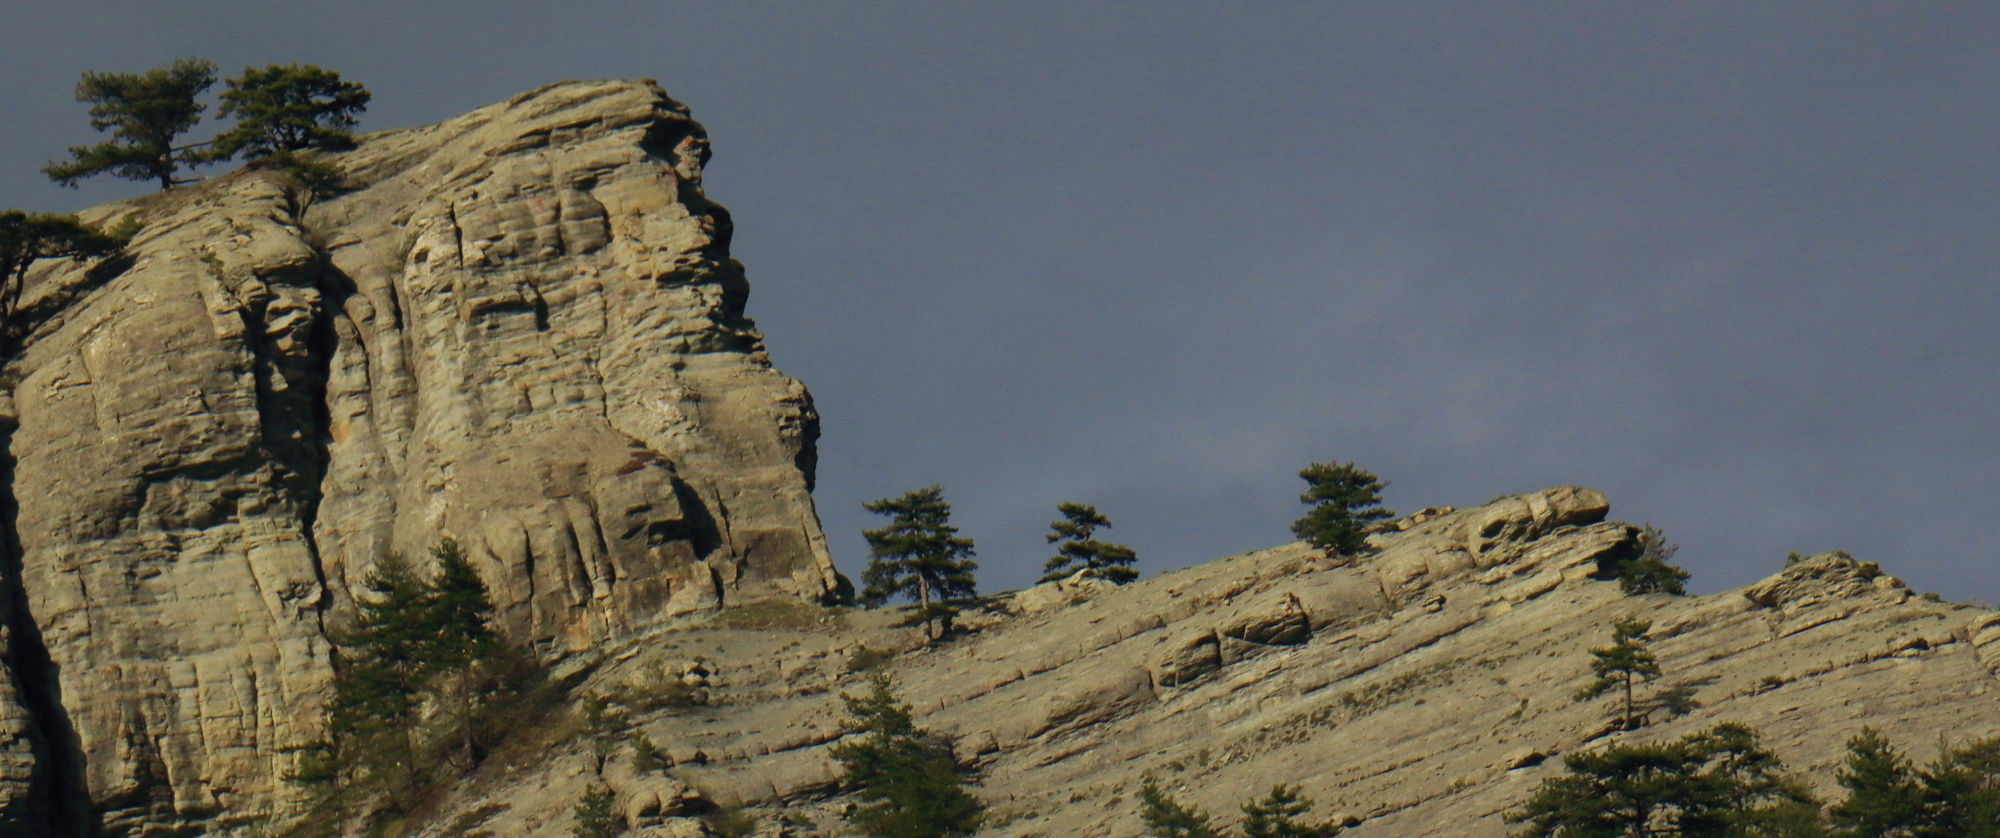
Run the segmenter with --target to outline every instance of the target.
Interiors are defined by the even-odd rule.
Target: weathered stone
[[[907,648],[881,669],[925,726],[979,770],[976,792],[990,807],[984,835],[1139,835],[1136,788],[1149,777],[1207,812],[1228,813],[1278,783],[1294,784],[1355,836],[1508,835],[1503,815],[1564,767],[1559,755],[1599,746],[1615,725],[1605,702],[1574,702],[1613,619],[1634,613],[1654,622],[1650,638],[1665,676],[1643,690],[1687,690],[1701,706],[1644,730],[1640,741],[1671,738],[1723,721],[1746,722],[1825,799],[1840,792],[1832,780],[1846,735],[1870,724],[1924,760],[1942,730],[1955,740],[1999,734],[2000,621],[1989,610],[1904,596],[1849,565],[1792,568],[1782,602],[1817,602],[1792,614],[1755,604],[1740,590],[1705,596],[1629,596],[1595,569],[1599,559],[1629,548],[1636,528],[1614,521],[1517,526],[1487,551],[1500,565],[1436,559],[1464,550],[1466,530],[1480,521],[1518,519],[1525,502],[1512,498],[1379,535],[1383,552],[1329,567],[1299,543],[1231,557],[1102,591],[1086,605],[1015,614],[940,646],[929,647],[892,612],[850,611],[837,638],[804,631],[755,636],[688,628],[652,637],[594,683],[616,683],[624,670],[706,653],[721,661],[765,661],[761,667],[721,666],[712,681],[722,713],[642,719],[657,742],[696,742],[716,756],[710,764],[675,772],[717,804],[749,806],[765,824],[801,817],[821,834],[850,834],[828,747],[846,723],[839,695],[868,689],[858,673],[839,673],[829,690],[784,691],[787,656],[844,655],[852,647]],[[553,813],[575,799],[540,790],[531,775],[507,787]],[[1386,593],[1393,568],[1426,567],[1417,586],[1397,600]],[[1292,596],[1309,619],[1309,636],[1284,616]],[[1263,645],[1218,633],[1301,642]]]
[[[2,608],[38,628],[37,650],[5,661],[49,659],[49,672],[0,678],[0,823],[30,803],[37,779],[71,772],[110,834],[205,829],[227,818],[288,808],[289,747],[316,739],[330,672],[327,627],[348,612],[368,566],[389,550],[421,560],[440,536],[458,538],[491,588],[505,633],[553,660],[653,626],[666,617],[761,598],[820,599],[835,581],[809,495],[818,422],[804,388],[773,370],[744,308],[748,284],[729,252],[730,217],[700,192],[707,139],[685,109],[648,82],[580,82],[546,87],[441,124],[365,137],[358,150],[329,157],[356,187],[304,210],[268,173],[245,171],[85,214],[96,221],[134,214],[147,225],[115,276],[59,261],[37,267],[23,302],[30,328],[5,371],[16,382],[4,426],[15,524]],[[52,677],[60,708],[18,699],[20,684]],[[77,743],[74,757],[50,750],[20,779],[37,737]]]

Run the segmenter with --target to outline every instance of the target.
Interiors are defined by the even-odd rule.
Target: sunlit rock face
[[[51,263],[32,274],[19,317],[28,330],[4,370],[12,401],[0,407],[10,510],[0,628],[0,821],[71,833],[99,824],[114,834],[226,827],[287,807],[288,747],[316,738],[331,670],[328,631],[348,613],[374,558],[394,550],[421,563],[439,537],[457,538],[491,587],[505,633],[553,661],[680,615],[770,597],[819,600],[836,584],[810,496],[818,421],[805,388],[773,369],[744,307],[749,286],[729,253],[730,217],[700,190],[708,142],[685,108],[648,81],[556,84],[433,126],[383,133],[332,159],[348,176],[347,192],[311,201],[258,170],[91,211],[91,221],[135,214],[147,224],[123,261],[98,267]]]

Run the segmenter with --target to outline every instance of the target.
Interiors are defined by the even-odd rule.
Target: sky
[[[2000,505],[2000,159],[2000,15],[1990,3],[1709,2],[1655,3],[893,3],[190,0],[174,3],[8,0],[0,70],[0,207],[65,212],[148,188],[114,179],[61,190],[35,171],[69,146],[96,141],[71,90],[84,70],[140,70],[196,54],[225,68],[307,61],[334,69],[374,91],[365,130],[428,124],[563,78],[652,77],[692,109],[714,141],[705,189],[731,211],[758,321],[777,366],[810,387],[824,419],[817,502],[838,565],[853,576],[866,564],[864,501],[941,483],[990,591],[1032,583],[1050,552],[1042,537],[1062,500],[1096,504],[1149,573],[1289,541],[1307,463],[1350,460],[1388,480],[1387,506],[1405,512],[1576,482],[1607,493],[1614,518],[1662,527],[1701,593],[1773,574],[1790,551],[1845,550],[1947,599],[2000,600],[2000,551],[1989,519]]]

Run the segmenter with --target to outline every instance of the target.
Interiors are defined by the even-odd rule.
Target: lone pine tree
[[[1592,650],[1591,668],[1596,678],[1575,695],[1578,701],[1593,699],[1610,690],[1623,688],[1623,712],[1619,719],[1621,728],[1629,730],[1640,726],[1636,708],[1635,683],[1641,680],[1649,680],[1660,676],[1658,661],[1646,645],[1645,636],[1652,624],[1635,616],[1627,616],[1613,622],[1613,642],[1611,646]]]
[[[1313,507],[1292,525],[1292,531],[1296,536],[1329,553],[1352,554],[1366,549],[1366,528],[1374,522],[1394,517],[1393,512],[1381,506],[1380,493],[1387,485],[1373,474],[1350,463],[1312,463],[1298,474],[1309,486],[1299,499]]]
[[[99,132],[110,131],[113,139],[95,145],[71,147],[69,162],[52,162],[42,170],[54,181],[73,188],[79,180],[105,173],[132,180],[157,180],[164,191],[186,181],[176,178],[180,165],[198,163],[206,159],[191,146],[175,146],[177,138],[195,126],[205,108],[196,98],[215,84],[215,63],[200,58],[184,58],[143,73],[85,72],[76,89],[76,100],[90,103],[90,126]]]
[[[1048,582],[1063,578],[1080,570],[1088,570],[1099,577],[1121,584],[1137,579],[1138,571],[1130,566],[1136,562],[1136,552],[1123,545],[1095,540],[1093,536],[1097,528],[1109,528],[1112,522],[1090,505],[1063,501],[1058,508],[1063,518],[1051,523],[1051,532],[1046,535],[1047,542],[1058,544],[1057,555],[1047,560],[1041,582]]]
[[[871,550],[871,560],[863,575],[865,586],[860,598],[869,605],[879,605],[898,595],[916,600],[918,607],[909,622],[923,624],[927,637],[934,639],[950,631],[956,609],[951,602],[975,594],[973,540],[957,535],[958,529],[949,523],[950,505],[943,499],[941,486],[932,485],[894,498],[880,499],[864,504],[866,510],[892,518],[887,527],[863,531]]]

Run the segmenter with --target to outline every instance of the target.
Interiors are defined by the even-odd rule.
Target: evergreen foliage
[[[916,727],[909,709],[893,695],[887,675],[876,673],[869,678],[870,692],[860,698],[843,694],[848,713],[861,729],[861,737],[833,746],[832,755],[842,766],[842,785],[854,789],[862,802],[846,818],[865,834],[887,838],[933,838],[972,835],[981,821],[981,804],[964,789],[963,774],[949,744]]]
[[[1140,788],[1141,816],[1147,827],[1147,835],[1153,838],[1222,838],[1221,834],[1212,824],[1208,815],[1195,808],[1182,805],[1152,782],[1147,782]]]
[[[863,575],[865,586],[860,599],[870,605],[879,605],[898,595],[916,600],[918,606],[908,623],[924,625],[927,637],[934,639],[950,632],[952,618],[957,612],[952,602],[975,594],[973,540],[958,536],[956,527],[949,525],[950,507],[942,495],[942,487],[935,485],[906,493],[898,498],[884,498],[864,504],[866,510],[892,518],[889,526],[863,532],[871,548],[871,560]]]
[[[1923,791],[1908,760],[1879,733],[1869,727],[1847,740],[1848,753],[1835,779],[1848,793],[1846,798],[1829,809],[1830,818],[1839,835],[1849,838],[1883,838],[1912,835],[1909,829],[1919,822],[1923,807]]]
[[[1661,674],[1657,659],[1647,647],[1645,637],[1651,626],[1651,622],[1629,615],[1613,622],[1613,641],[1611,646],[1591,650],[1591,669],[1596,678],[1576,694],[1576,700],[1581,701],[1592,699],[1614,689],[1623,689],[1623,712],[1620,718],[1621,727],[1628,730],[1640,727],[1641,720],[1637,712],[1635,686],[1638,681],[1655,679]]]
[[[1244,817],[1241,827],[1242,838],[1329,838],[1340,833],[1344,827],[1332,822],[1315,823],[1305,819],[1312,807],[1312,801],[1301,796],[1297,787],[1278,784],[1263,799],[1241,806]],[[1151,838],[1223,838],[1224,833],[1214,826],[1209,816],[1197,808],[1183,805],[1149,780],[1140,789],[1141,817]]]
[[[76,100],[90,103],[90,124],[94,130],[111,132],[113,139],[95,145],[71,147],[69,162],[52,162],[42,170],[54,181],[73,188],[82,179],[105,173],[132,180],[157,180],[164,190],[186,181],[175,178],[181,165],[203,162],[205,156],[175,145],[176,139],[196,124],[206,107],[195,100],[215,83],[216,65],[204,59],[184,58],[143,73],[85,72],[76,89]]]
[[[1615,745],[1596,751],[1566,755],[1567,774],[1545,780],[1523,808],[1507,813],[1508,821],[1528,825],[1519,835],[1576,838],[1584,836],[1797,836],[1821,834],[1815,803],[1801,782],[1784,775],[1781,761],[1759,745],[1755,732],[1744,726],[1725,723],[1674,741],[1635,745]]]
[[[1329,553],[1353,554],[1365,550],[1367,528],[1375,522],[1394,517],[1393,512],[1381,506],[1380,493],[1388,485],[1373,474],[1350,463],[1312,463],[1298,474],[1309,486],[1299,499],[1313,508],[1291,526],[1294,535]]]
[[[1922,787],[1922,809],[1910,834],[1922,838],[2000,838],[2000,736],[1944,749],[1935,760],[1918,772]]]
[[[1045,536],[1048,543],[1058,543],[1057,555],[1047,560],[1041,582],[1049,582],[1066,577],[1080,570],[1089,570],[1095,575],[1119,584],[1137,579],[1138,571],[1130,566],[1136,562],[1136,552],[1123,545],[1095,540],[1093,536],[1097,528],[1109,528],[1111,524],[1108,518],[1097,511],[1093,505],[1064,502],[1057,507],[1063,518],[1051,523],[1051,532]]]
[[[0,211],[0,319],[10,330],[14,324],[7,322],[18,305],[30,266],[38,260],[58,258],[98,258],[112,254],[128,243],[134,230],[124,229],[101,231],[84,224],[73,215],[30,213],[12,209]]]
[[[580,733],[585,740],[593,756],[593,772],[601,776],[604,768],[610,757],[615,751],[629,720],[628,714],[622,709],[606,701],[604,697],[592,694],[585,697],[578,706]]]
[[[1689,572],[1668,562],[1679,547],[1667,542],[1662,532],[1656,527],[1646,526],[1639,535],[1640,555],[1622,563],[1618,569],[1618,577],[1622,590],[1628,594],[1664,593],[1678,596],[1685,595],[1684,583],[1690,576]]]
[[[349,130],[357,124],[355,114],[364,111],[372,95],[358,83],[343,81],[338,73],[312,65],[288,64],[245,69],[242,76],[229,79],[220,97],[219,116],[237,118],[236,125],[218,135],[212,142],[210,157],[221,161],[242,152],[253,159],[309,149],[342,150],[354,146]]]
[[[504,727],[505,707],[532,691],[539,672],[502,644],[493,626],[494,609],[482,581],[456,543],[446,538],[430,551],[438,569],[428,581],[397,555],[382,556],[363,580],[369,595],[358,598],[352,626],[335,632],[335,680],[327,709],[327,739],[291,749],[299,753],[298,768],[288,779],[319,790],[322,807],[339,820],[354,806],[361,812],[407,809],[443,765],[455,763],[467,770],[478,764]]]
[[[1301,797],[1298,788],[1281,784],[1274,787],[1264,799],[1242,807],[1245,817],[1242,828],[1244,838],[1330,838],[1343,830],[1341,826],[1331,822],[1313,823],[1304,819],[1313,805],[1311,800]]]
[[[572,811],[575,821],[571,833],[574,838],[615,838],[626,831],[626,825],[621,815],[615,811],[615,793],[609,788],[599,783],[592,783]]]

